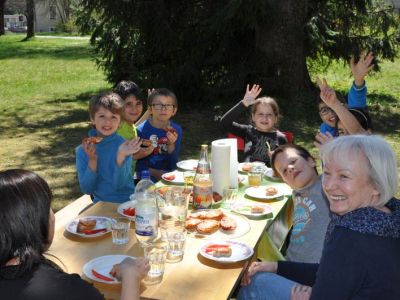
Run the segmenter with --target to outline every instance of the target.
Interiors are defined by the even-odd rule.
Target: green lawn
[[[0,157],[0,169],[15,168],[26,168],[37,172],[49,182],[55,196],[54,208],[57,210],[81,195],[76,178],[74,148],[79,144],[89,128],[87,108],[88,101],[92,95],[112,87],[106,81],[102,71],[98,70],[91,58],[90,48],[87,40],[45,39],[38,38],[22,43],[23,35],[14,34],[0,37]],[[371,105],[376,130],[387,138],[395,148],[400,158],[399,130],[400,126],[400,90],[399,83],[400,63],[383,63],[381,73],[368,78],[369,95],[368,100]],[[185,134],[182,147],[182,158],[197,157],[201,143],[209,143],[214,139],[224,136],[213,117],[222,113],[219,108],[214,111],[178,112],[176,120],[183,127]],[[282,121],[282,129],[294,131],[297,142],[312,149],[312,138],[319,124],[302,121],[294,112],[283,112],[288,117]],[[334,87],[344,92],[349,88],[351,81],[347,68],[334,63],[325,74],[318,73],[327,77]]]

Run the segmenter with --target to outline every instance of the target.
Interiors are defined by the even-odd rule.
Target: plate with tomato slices
[[[69,222],[66,226],[66,231],[72,234],[85,238],[92,238],[102,236],[110,232],[111,232],[111,219],[107,217],[97,216],[84,216]],[[78,232],[78,225],[80,220],[86,222],[91,221],[95,223],[91,227]]]
[[[183,170],[191,171],[193,170],[195,171],[197,169],[198,161],[197,159],[189,159],[187,160],[180,161],[177,163],[177,167]]]
[[[83,267],[83,272],[86,277],[94,281],[95,281],[107,284],[119,284],[121,283],[118,279],[114,277],[111,271],[114,265],[122,262],[126,258],[130,258],[135,259],[135,257],[124,255],[108,255],[104,256],[101,256],[93,259],[86,263]]]
[[[233,263],[245,260],[249,258],[254,254],[254,250],[249,246],[241,242],[230,240],[225,241],[211,241],[207,242],[200,247],[199,252],[202,256],[208,259],[213,260],[220,263]]]
[[[137,201],[133,200],[130,200],[119,205],[117,209],[117,212],[122,215],[132,220],[133,222],[135,219],[135,208],[137,204]]]
[[[162,174],[162,179],[168,182],[175,184],[182,184],[184,183],[184,179],[183,172],[182,172],[175,170],[175,171]]]

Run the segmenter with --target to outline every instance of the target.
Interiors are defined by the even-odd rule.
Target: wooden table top
[[[149,286],[142,285],[141,297],[153,299],[228,299],[236,286],[240,283],[244,262],[229,264],[222,264],[202,257],[199,253],[199,248],[206,241],[188,235],[186,242],[185,252],[183,260],[177,263],[166,263],[164,277],[160,284]],[[143,256],[143,250],[139,245],[134,233],[134,229],[129,229],[130,240],[128,244],[122,245],[113,245],[110,232],[102,237],[86,239],[78,237],[65,231],[65,226],[68,222],[68,208],[63,213],[62,218],[56,218],[56,230],[53,243],[48,252],[61,260],[56,262],[63,267],[66,272],[79,274],[86,280],[91,281],[83,275],[82,268],[85,263],[99,256],[115,254],[123,254],[133,256]],[[246,219],[252,227],[248,233],[233,240],[245,243],[255,250],[262,234],[269,225],[273,222],[273,218],[263,219]],[[101,216],[114,217],[118,216],[117,210],[118,204],[106,202],[98,202],[82,213],[81,216]],[[119,299],[120,293],[120,287],[94,282],[95,286],[104,294],[107,299]],[[287,201],[286,197],[278,201],[262,201],[271,205],[274,218],[284,206]],[[76,219],[76,211],[72,212],[69,220]],[[242,192],[240,197],[244,197]]]

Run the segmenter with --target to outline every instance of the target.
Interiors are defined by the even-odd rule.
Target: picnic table
[[[199,254],[199,249],[205,241],[188,234],[186,242],[185,252],[183,260],[177,263],[166,263],[164,276],[162,282],[156,285],[149,286],[141,285],[141,298],[162,299],[226,299],[230,298],[238,285],[243,274],[244,261],[234,263],[224,264],[207,259]],[[119,215],[117,211],[118,204],[107,202],[98,202],[79,214],[80,210],[91,202],[89,195],[84,195],[72,204],[56,214],[56,227],[54,239],[49,253],[55,257],[55,261],[68,273],[77,273],[84,279],[90,281],[83,273],[82,269],[85,263],[97,257],[106,255],[119,254],[129,255],[134,257],[143,256],[143,250],[135,237],[133,221],[129,234],[130,242],[124,245],[113,245],[110,233],[100,237],[92,238],[83,238],[70,233],[65,230],[65,226],[72,220],[82,216],[98,216],[115,217]],[[250,230],[244,235],[233,239],[256,249],[263,234],[269,229],[272,239],[280,238],[282,227],[272,231],[270,230],[287,218],[288,210],[288,197],[284,196],[278,200],[262,201],[271,205],[273,217],[252,219],[247,219],[250,225]],[[93,282],[96,287],[105,295],[106,299],[120,299],[120,286]],[[239,191],[239,197],[242,201],[248,197],[243,194],[246,186],[242,186]],[[262,184],[272,184],[266,181]]]

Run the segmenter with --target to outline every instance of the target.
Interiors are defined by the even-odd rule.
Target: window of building
[[[55,5],[50,5],[49,8],[50,19],[56,19],[57,14],[56,7]]]

